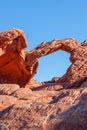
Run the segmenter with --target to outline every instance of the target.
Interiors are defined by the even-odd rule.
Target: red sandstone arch
[[[43,42],[35,48],[32,50],[27,52],[23,52],[23,50],[26,46],[27,48],[27,42],[24,34],[23,31],[22,31],[18,29],[10,29],[12,30],[5,31],[0,33],[0,83],[16,83],[23,87],[30,81],[37,72],[38,65],[38,61],[41,57],[49,54],[59,50],[63,50],[69,53],[70,53],[70,60],[72,63],[72,64],[67,70],[66,74],[61,77],[57,82],[59,83],[63,83],[64,85],[64,87],[76,87],[84,80],[86,80],[87,76],[87,52],[86,41],[82,44],[80,46],[76,40],[71,38],[67,38],[62,40],[55,40],[48,42]]]

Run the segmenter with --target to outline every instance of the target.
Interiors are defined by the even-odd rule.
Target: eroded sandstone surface
[[[86,130],[87,128],[87,56],[87,40],[80,44],[74,39],[69,38],[61,40],[55,40],[48,42],[44,42],[39,45],[35,48],[33,50],[25,51],[24,50],[28,45],[24,34],[22,30],[16,29],[10,29],[12,30],[5,31],[0,33],[0,130]],[[70,53],[70,58],[71,64],[64,75],[60,78],[56,77],[50,81],[41,83],[33,79],[34,75],[37,73],[38,67],[38,62],[41,57],[49,54],[59,50],[63,50]]]
[[[0,130],[78,130],[86,130],[87,128],[87,82],[85,82],[77,89],[62,89],[61,86],[55,85],[55,84],[52,86],[48,86],[49,89],[45,89],[48,87],[42,87],[42,89],[38,90],[32,90],[28,88],[20,88],[20,86],[12,84],[0,84]],[[58,89],[59,87],[60,89],[60,90]]]

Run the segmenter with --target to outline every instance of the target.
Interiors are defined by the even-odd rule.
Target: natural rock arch
[[[26,39],[24,35],[23,31],[22,31],[18,29],[10,29],[12,30],[5,31],[0,33],[0,82],[3,83],[16,83],[23,87],[30,81],[37,72],[38,65],[38,61],[41,57],[49,54],[59,50],[63,50],[69,53],[70,53],[70,61],[72,62],[71,66],[67,69],[67,72],[56,82],[61,83],[66,87],[72,88],[73,87],[78,87],[83,81],[87,79],[87,41],[85,41],[81,44],[78,44],[77,40],[71,38],[67,38],[62,40],[55,40],[45,43],[47,42],[43,42],[31,51],[23,52],[23,49],[28,46],[27,45]]]
[[[44,43],[46,42],[44,42],[37,47],[35,49],[31,51],[33,53],[31,54],[36,54],[36,58],[38,59],[43,56],[59,50],[63,50],[69,53],[70,53],[70,60],[72,63],[69,68],[68,68],[66,73],[56,82],[61,83],[65,86],[63,87],[67,87],[71,88],[74,87],[78,87],[83,81],[87,79],[87,57],[86,59],[87,53],[87,41],[85,41],[81,44],[78,44],[77,40],[70,38],[66,38],[68,39],[58,40],[54,40],[50,42]],[[28,59],[30,59],[29,57]]]

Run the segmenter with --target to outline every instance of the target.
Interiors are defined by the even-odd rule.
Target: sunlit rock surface
[[[5,31],[0,33],[0,130],[86,130],[87,128],[87,41],[85,41],[80,45],[76,40],[69,38],[61,40],[54,40],[50,42],[44,42],[42,43],[32,50],[28,51],[23,51],[27,46],[27,42],[24,34],[22,30],[16,29],[10,29],[12,30]],[[34,75],[38,72],[38,62],[39,58],[59,50],[63,50],[70,53],[70,60],[72,64],[70,66],[62,77],[55,77],[50,81],[43,82],[41,83],[33,79]]]

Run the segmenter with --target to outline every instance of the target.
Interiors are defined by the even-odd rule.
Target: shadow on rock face
[[[13,107],[15,105],[12,105],[8,107],[1,111],[0,112],[0,118],[4,118],[3,117],[6,113],[10,113],[9,112]]]
[[[76,129],[81,130],[86,130],[87,128],[87,93],[86,93],[84,94],[80,97],[80,98],[78,103],[72,107],[71,107],[67,110],[65,112],[61,113],[60,118],[61,119],[63,120],[58,124],[57,125],[57,122],[52,130],[78,130]]]

